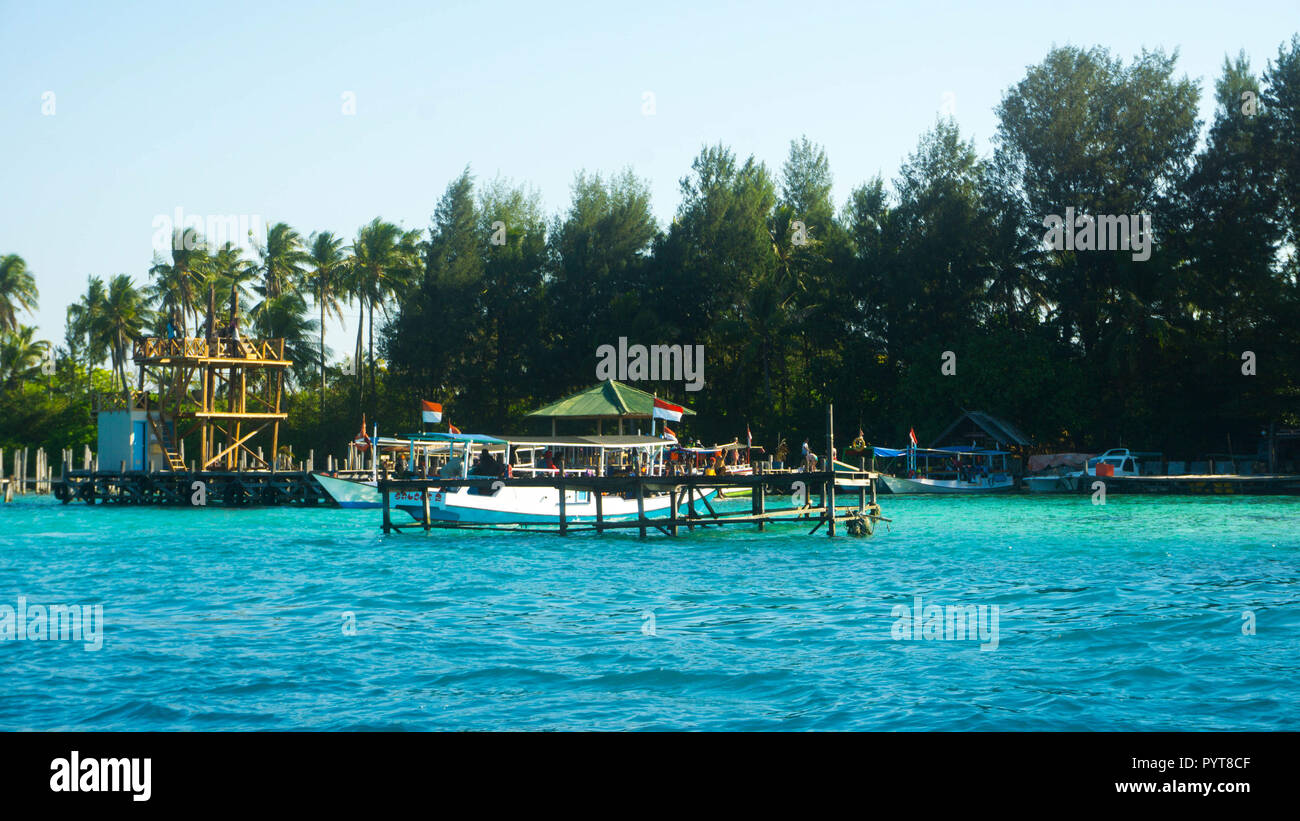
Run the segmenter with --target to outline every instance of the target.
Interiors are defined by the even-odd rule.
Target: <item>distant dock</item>
[[[333,502],[309,471],[206,471],[202,472],[142,471],[82,471],[70,472],[53,482],[53,494],[63,503],[80,502],[91,504],[163,506],[183,507],[332,506]]]
[[[1103,482],[1107,493],[1170,495],[1300,495],[1300,475],[1265,474],[1259,475],[1219,474],[1200,474],[1196,475],[1165,475],[1114,477],[1086,477],[1080,484],[1080,491],[1091,493],[1095,482]]]

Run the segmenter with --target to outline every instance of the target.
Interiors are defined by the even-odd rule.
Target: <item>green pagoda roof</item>
[[[654,395],[613,380],[607,380],[531,412],[528,417],[583,419],[650,419]],[[695,415],[694,411],[684,408],[684,415]]]

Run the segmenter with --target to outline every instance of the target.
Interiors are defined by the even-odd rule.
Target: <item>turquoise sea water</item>
[[[0,641],[0,729],[212,730],[225,729],[770,729],[797,730],[1298,729],[1300,716],[1300,499],[1115,497],[1098,507],[1081,497],[880,498],[894,525],[870,538],[809,536],[802,525],[640,539],[628,534],[552,536],[451,532],[381,536],[378,511],[114,509],[27,499],[0,506],[0,604],[103,604],[105,628],[98,652],[71,641]],[[998,606],[998,648],[982,652],[979,641],[897,640],[895,606],[912,606],[917,595],[925,604]],[[1255,635],[1243,635],[1243,612],[1253,612]]]

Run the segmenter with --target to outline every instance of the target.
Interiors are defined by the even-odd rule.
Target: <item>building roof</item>
[[[932,446],[940,445],[966,421],[968,420],[990,437],[994,441],[1003,445],[1029,446],[1031,443],[1028,437],[1011,423],[983,412],[975,411],[967,411],[932,441]]]
[[[526,414],[530,417],[585,419],[650,419],[653,403],[653,395],[614,380],[607,380]],[[694,411],[684,408],[684,415],[694,415]]]

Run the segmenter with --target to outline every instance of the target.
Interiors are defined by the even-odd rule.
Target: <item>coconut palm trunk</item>
[[[320,331],[319,335],[320,349],[320,414],[323,421],[325,409],[326,378],[325,373],[326,362],[324,337],[325,333],[326,308],[324,298],[324,284],[322,278],[318,299],[320,311]]]

